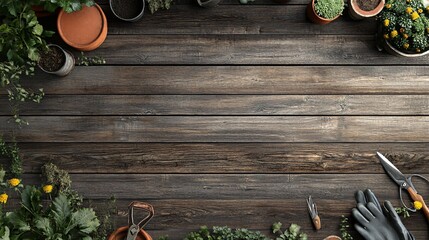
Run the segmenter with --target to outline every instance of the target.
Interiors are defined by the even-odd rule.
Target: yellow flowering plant
[[[378,16],[378,20],[381,31],[380,36],[390,43],[396,49],[406,53],[418,53],[429,50],[429,9],[424,6],[421,0],[387,0],[384,9]]]

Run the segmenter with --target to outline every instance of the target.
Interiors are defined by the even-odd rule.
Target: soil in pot
[[[379,5],[381,0],[356,0],[356,3],[360,9],[366,11],[370,11],[374,9]]]
[[[41,53],[40,59],[39,62],[40,67],[49,72],[53,72],[57,71],[62,67],[64,66],[65,62],[65,56],[62,50],[56,47],[50,47],[48,51]]]
[[[127,19],[131,19],[137,17],[141,12],[144,6],[143,5],[143,1],[139,0],[114,0],[116,1],[112,1],[112,9],[113,7],[115,13],[122,18]]]

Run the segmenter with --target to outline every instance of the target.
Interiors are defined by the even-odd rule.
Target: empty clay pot
[[[107,20],[105,14],[97,3],[96,5],[91,7],[83,6],[82,10],[70,13],[67,13],[63,10],[60,11],[57,22],[57,26],[59,34],[65,43],[81,51],[90,51],[96,49],[103,43],[107,36]]]
[[[119,228],[109,236],[108,240],[122,240],[126,239],[128,231],[128,227],[127,226]],[[139,234],[137,236],[136,240],[152,240],[152,238],[148,233],[143,230],[140,230]]]
[[[308,19],[314,23],[323,25],[326,24],[327,24],[337,19],[340,15],[332,19],[328,19],[320,17],[316,12],[315,9],[315,0],[313,0],[307,5],[306,12]]]

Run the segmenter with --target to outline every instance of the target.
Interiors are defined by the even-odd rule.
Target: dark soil
[[[131,19],[136,17],[140,14],[143,9],[143,1],[141,0],[112,0],[112,8],[115,13],[120,17],[126,19]]]
[[[357,0],[356,2],[359,8],[365,11],[370,11],[374,9],[379,5],[380,1],[381,0]]]
[[[41,67],[45,70],[50,72],[54,72],[60,69],[65,63],[65,55],[62,51],[62,50],[56,47],[51,46],[48,51],[41,54],[39,62],[40,67]]]

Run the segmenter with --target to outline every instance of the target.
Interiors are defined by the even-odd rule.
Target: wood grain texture
[[[317,174],[72,174],[73,188],[89,199],[102,199],[114,195],[121,199],[144,199],[148,201],[155,199],[183,199],[194,200],[205,199],[220,200],[249,199],[255,200],[260,199],[304,199],[311,194],[315,199],[334,200],[353,200],[355,190],[370,188],[384,199],[398,199],[398,187],[387,174]],[[38,174],[29,174],[22,177],[26,182],[32,184],[40,183],[40,178]],[[422,195],[426,190],[422,189]]]
[[[359,143],[348,144],[342,143],[215,143],[188,143],[140,143],[136,144],[128,143],[113,144],[93,143],[21,143],[19,146],[25,160],[23,164],[26,173],[40,173],[40,167],[47,162],[52,162],[71,173],[217,173],[357,173],[380,174],[385,173],[375,155],[376,150],[384,153],[402,172],[407,174],[418,173],[425,174],[429,173],[429,143],[373,143],[369,144]],[[0,165],[8,166],[8,160],[1,159]]]
[[[25,116],[32,115],[55,116],[70,115],[76,116],[87,115],[93,116],[100,115],[143,116],[155,115],[159,116],[170,115],[202,116],[203,115],[242,116],[250,115],[265,116],[290,115],[379,115],[403,115],[429,115],[429,95],[55,95],[46,97],[41,105],[26,105],[22,108],[21,115]],[[0,97],[0,115],[10,115],[9,107],[6,97]]]
[[[91,56],[97,55],[105,57],[108,64],[148,65],[167,64],[180,65],[184,64],[203,65],[216,65],[220,64],[239,65],[329,65],[335,64],[342,65],[388,65],[399,64],[406,65],[427,64],[428,57],[411,58],[406,60],[384,53],[377,52],[374,36],[362,35],[311,35],[307,36],[293,35],[241,35],[136,35],[132,37],[125,35],[110,35],[98,49],[87,54]]]
[[[4,126],[4,131],[9,133],[15,130],[16,140],[24,142],[427,142],[429,133],[429,117],[380,117],[372,116],[358,117],[294,116],[280,117],[276,116],[270,117],[220,117],[216,116],[196,117],[161,116],[129,117],[45,117],[26,117],[27,121],[31,122],[31,127],[24,127],[18,130],[14,124],[8,124],[9,117],[0,117],[0,125]]]
[[[170,11],[166,11],[159,14],[146,14],[142,20],[132,24],[117,19],[110,10],[110,6],[104,5],[103,9],[107,16],[109,23],[109,34],[113,35],[118,34],[136,35],[141,34],[272,34],[301,35],[328,34],[361,35],[374,35],[376,31],[375,19],[363,21],[353,21],[347,18],[343,18],[326,26],[322,26],[314,24],[309,24],[305,14],[306,5],[275,5],[253,6],[248,5],[233,7],[227,5],[223,5],[210,9],[202,9],[195,5],[173,5]]]
[[[78,67],[68,76],[60,79],[44,73],[38,72],[36,79],[24,81],[25,85],[36,89],[43,87],[45,92],[50,95],[63,94],[264,94],[268,95],[289,94],[422,94],[426,95],[429,91],[429,66],[288,66],[93,66],[89,67]]]

